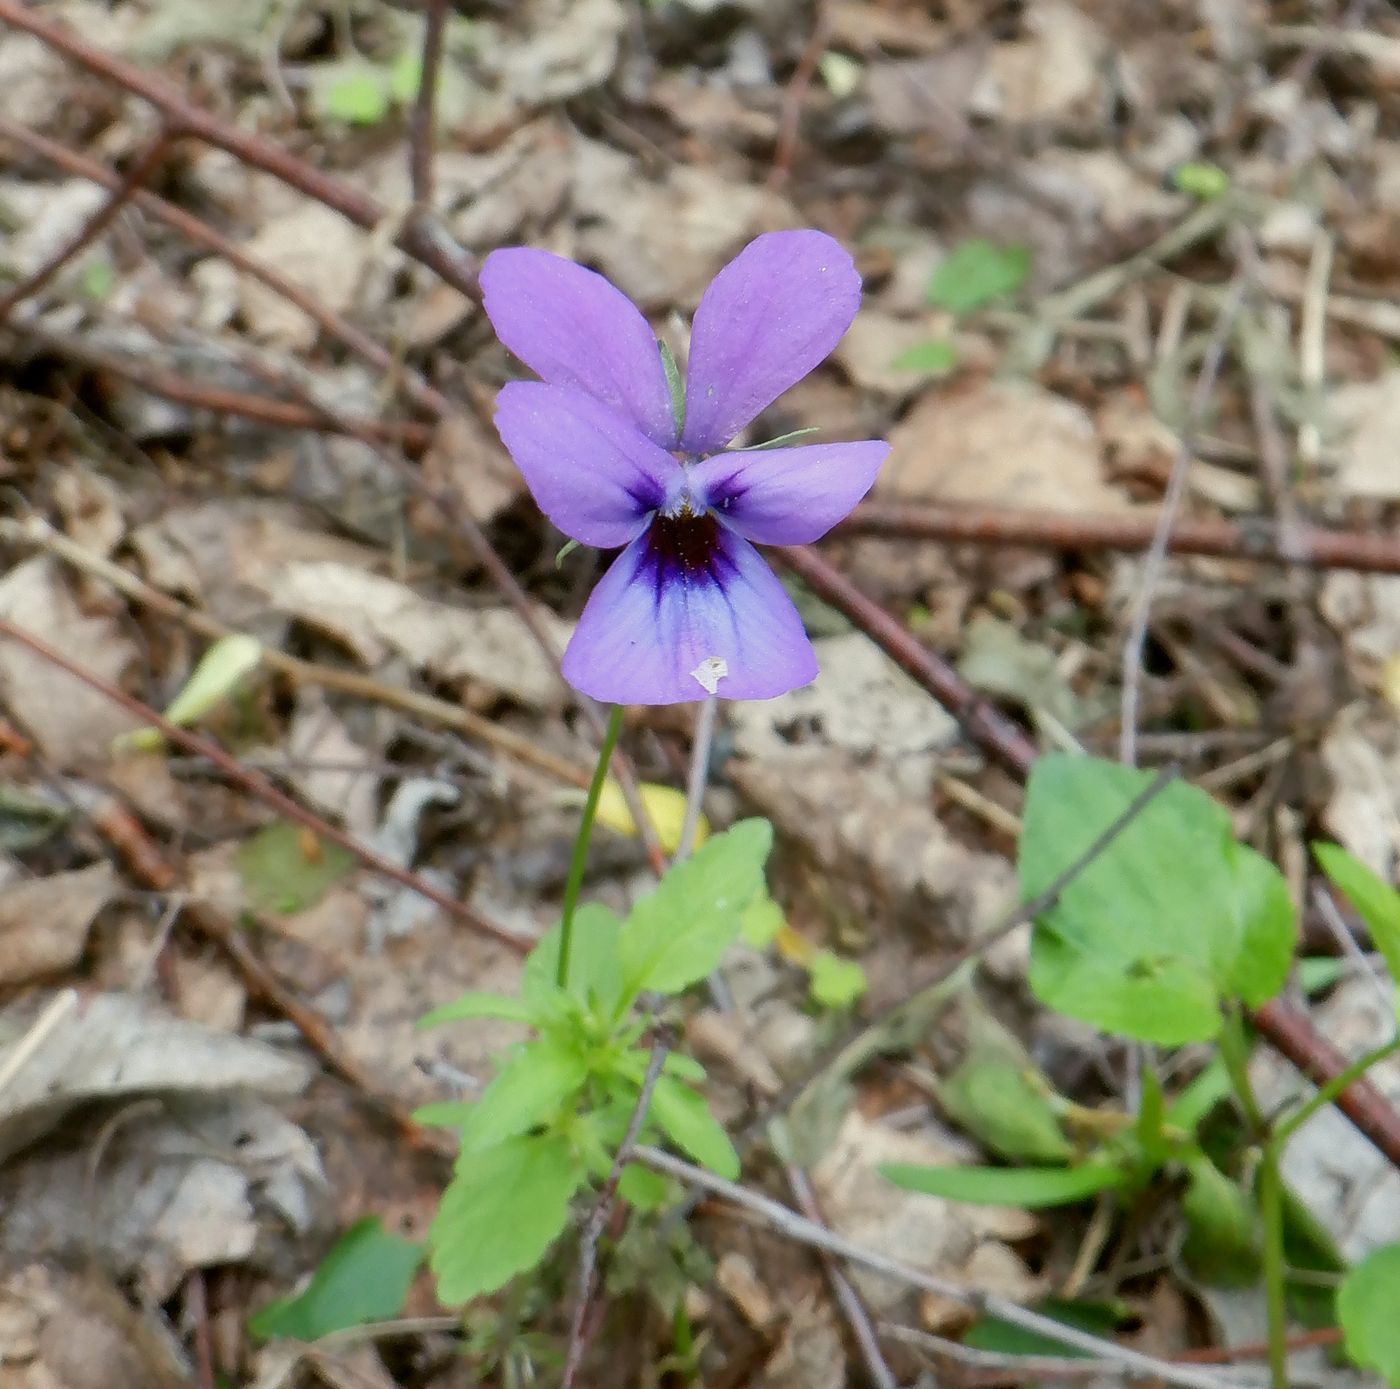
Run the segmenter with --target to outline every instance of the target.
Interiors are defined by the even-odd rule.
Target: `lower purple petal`
[[[711,658],[723,659],[728,673],[719,680],[717,694],[726,699],[769,699],[810,682],[817,673],[816,657],[794,606],[772,571],[748,542],[706,517],[666,524],[663,517],[618,556],[591,595],[563,658],[563,676],[579,691],[605,703],[668,704],[703,699],[707,690],[693,673]]]
[[[846,516],[871,488],[890,447],[881,440],[720,454],[707,459],[689,470],[690,488],[733,529],[750,540],[766,544],[806,544],[815,541]]]

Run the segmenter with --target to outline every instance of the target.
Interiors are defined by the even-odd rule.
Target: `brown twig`
[[[956,719],[969,740],[1022,780],[1027,776],[1038,752],[1024,731],[974,690],[954,669],[916,640],[900,621],[864,594],[829,561],[812,550],[786,546],[773,553],[819,597],[831,604],[867,635]]]
[[[133,200],[137,207],[263,284],[307,315],[325,334],[380,371],[401,380],[413,401],[435,416],[451,413],[451,402],[416,373],[403,369],[385,348],[341,316],[326,308],[310,293],[248,255],[232,241],[203,220],[147,190],[138,190]],[[0,116],[0,138],[15,144],[72,174],[114,190],[122,180],[114,171],[61,144]]]
[[[0,298],[0,325],[4,322],[15,307],[25,299],[36,294],[59,274],[63,267],[77,257],[103,234],[138,193],[167,155],[175,137],[174,132],[167,127],[162,129],[141,157],[78,231],[27,277],[22,279]]]
[[[819,1],[813,29],[783,95],[779,126],[773,161],[766,181],[770,187],[780,186],[790,176],[800,134],[802,108],[828,40],[829,23],[825,8]]]
[[[411,190],[416,210],[421,216],[430,213],[433,202],[433,152],[436,98],[440,72],[443,60],[448,0],[427,0],[418,90],[411,115],[409,129]]]
[[[1154,515],[1114,515],[875,502],[862,504],[834,533],[838,536],[860,535],[995,547],[1010,545],[1032,549],[1069,552],[1101,550],[1140,552],[1149,548],[1158,522]],[[1169,553],[1325,569],[1343,569],[1379,573],[1400,573],[1400,537],[1301,525],[1291,526],[1260,516],[1237,522],[1221,520],[1181,521],[1172,529],[1168,545]]]
[[[0,636],[18,643],[123,708],[185,751],[205,758],[233,782],[284,817],[306,827],[350,853],[366,868],[411,890],[440,907],[450,917],[494,937],[518,953],[525,953],[531,943],[463,902],[374,851],[293,800],[260,773],[245,768],[214,742],[177,726],[138,699],[75,662],[61,652],[8,619],[0,618]]]
[[[185,1312],[192,1325],[195,1350],[195,1367],[199,1389],[216,1389],[217,1383],[205,1275],[202,1268],[193,1268],[187,1276],[185,1286]]]
[[[0,21],[32,35],[71,60],[151,103],[185,133],[228,153],[331,208],[362,229],[371,232],[384,222],[389,211],[373,197],[322,171],[260,135],[232,125],[191,102],[184,94],[164,79],[89,44],[71,30],[40,15],[37,9],[17,0],[0,0]],[[400,230],[395,244],[411,257],[433,270],[448,284],[473,300],[480,295],[468,258],[410,218]]]

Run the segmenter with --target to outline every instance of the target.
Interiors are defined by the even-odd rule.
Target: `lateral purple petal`
[[[772,571],[747,541],[710,521],[712,532],[703,554],[690,545],[673,546],[653,529],[630,544],[595,587],[563,658],[563,675],[578,690],[606,703],[662,704],[700,700],[708,693],[692,673],[711,656],[724,659],[729,672],[718,682],[718,696],[731,699],[768,699],[810,682],[818,672],[815,655],[795,608]]]
[[[684,480],[682,468],[671,455],[638,432],[629,421],[580,389],[534,382],[517,382],[506,385],[497,397],[495,421],[501,437],[540,508],[563,533],[584,544],[608,548],[627,544],[644,530],[648,518]]]
[[[664,368],[655,336],[641,312],[604,277],[573,262],[534,248],[507,248],[490,253],[479,274],[486,312],[500,340],[510,351],[548,383],[580,388],[625,415],[649,438],[665,448],[674,448],[676,433]]]
[[[753,542],[787,545],[812,543],[845,517],[868,492],[890,448],[883,440],[716,454],[692,468],[688,477],[693,490],[734,530]]]
[[[768,405],[826,358],[851,324],[859,305],[861,285],[851,258],[837,242],[823,233],[806,230],[761,234],[720,271],[704,293],[694,318],[687,374],[687,405],[682,447],[694,453],[714,452],[730,441]]]

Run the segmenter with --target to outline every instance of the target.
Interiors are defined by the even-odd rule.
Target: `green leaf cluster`
[[[433,1105],[417,1112],[417,1120],[457,1130],[460,1154],[429,1236],[430,1260],[442,1301],[453,1305],[494,1290],[538,1263],[567,1224],[571,1200],[582,1187],[605,1180],[640,1099],[650,1059],[643,998],[678,994],[712,973],[740,932],[745,915],[760,893],[773,832],[764,820],[747,820],[707,840],[690,859],[673,867],[624,920],[601,904],[584,905],[574,916],[568,987],[557,984],[562,928],[554,927],[525,962],[518,998],[470,992],[423,1018],[424,1027],[488,1017],[526,1024],[532,1036],[503,1054],[493,1079],[476,1101]],[[643,1141],[667,1141],[694,1161],[732,1179],[740,1165],[731,1142],[695,1085],[705,1078],[702,1067],[682,1055],[671,1054],[656,1081],[642,1132]],[[620,1196],[641,1209],[665,1203],[670,1188],[650,1171],[632,1165],[624,1171]]]

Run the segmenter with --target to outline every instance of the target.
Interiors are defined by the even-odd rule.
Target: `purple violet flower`
[[[814,542],[847,514],[871,487],[889,446],[877,441],[725,451],[726,445],[783,392],[807,375],[830,353],[855,318],[861,285],[850,256],[833,239],[813,230],[759,235],[707,287],[694,318],[683,404],[646,318],[603,276],[541,250],[514,247],[492,252],[480,273],[486,311],[502,343],[543,380],[507,384],[498,396],[497,429],[541,509],[564,534],[588,546],[625,547],[594,589],[563,658],[563,674],[577,690],[608,703],[665,704],[700,699],[709,690],[731,699],[772,698],[811,681],[817,673],[815,654],[791,600],[751,542],[786,545]]]

